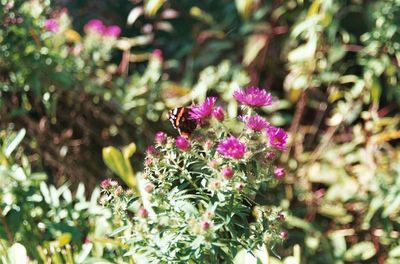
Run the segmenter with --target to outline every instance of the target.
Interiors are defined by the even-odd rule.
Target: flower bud
[[[284,177],[285,175],[285,171],[283,167],[276,167],[274,170],[274,176],[279,179]]]
[[[144,190],[149,193],[150,193],[152,192],[154,188],[154,184],[151,183],[151,182],[149,182],[147,183],[146,184],[144,187]]]
[[[148,210],[143,207],[140,207],[138,213],[138,214],[141,218],[145,218],[147,217],[149,213]]]
[[[200,225],[203,230],[208,230],[210,227],[210,222],[206,220],[202,220],[204,221],[201,221]]]
[[[216,190],[220,189],[221,187],[221,181],[217,180],[214,180],[210,182],[209,187],[210,189],[215,191]]]
[[[116,196],[121,196],[124,191],[122,187],[120,186],[119,186],[115,189],[114,194]]]
[[[100,184],[101,188],[105,189],[109,189],[107,188],[111,187],[111,181],[112,183],[111,179],[107,179],[103,180]]]
[[[222,174],[225,179],[231,179],[234,174],[234,172],[232,168],[230,167],[226,167],[222,169]]]
[[[175,139],[175,141],[176,147],[181,150],[183,151],[187,151],[190,147],[190,143],[185,137],[179,136]]]
[[[245,185],[243,182],[238,182],[237,184],[236,182],[235,189],[238,191],[242,191],[244,189]]]
[[[286,230],[282,230],[279,235],[281,235],[279,236],[283,239],[286,239],[288,236],[288,231]]]
[[[155,137],[155,141],[160,144],[165,143],[167,139],[167,134],[161,131],[160,131],[156,133]]]

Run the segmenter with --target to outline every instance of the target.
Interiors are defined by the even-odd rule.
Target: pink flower
[[[189,113],[190,119],[196,120],[198,122],[204,121],[204,119],[208,118],[212,113],[213,112],[213,108],[215,104],[217,98],[215,97],[207,97],[203,103],[198,105],[192,106]]]
[[[222,121],[224,118],[224,112],[222,107],[219,106],[215,108],[212,113],[213,117],[217,119],[218,121]]]
[[[227,157],[229,157],[237,159],[241,159],[244,155],[246,151],[247,148],[245,144],[240,142],[238,139],[233,136],[230,137],[219,142],[218,146],[217,147],[217,151],[221,154]]]
[[[59,30],[59,26],[58,22],[54,19],[47,19],[44,24],[44,28],[47,30],[52,32],[55,33]]]
[[[230,167],[225,167],[224,169],[223,167],[222,174],[225,179],[229,179],[232,178],[233,174],[234,176],[234,172],[232,168]]]
[[[153,49],[152,56],[154,56],[156,58],[162,59],[163,57],[162,51],[159,49],[155,49],[154,51]]]
[[[167,139],[167,134],[161,131],[160,131],[156,133],[155,137],[155,141],[161,144],[165,142]]]
[[[154,145],[149,145],[146,150],[146,152],[148,155],[152,155],[157,153],[157,150]]]
[[[185,137],[179,136],[175,139],[176,147],[179,149],[183,151],[187,151],[190,147],[190,143]]]
[[[142,218],[146,218],[147,217],[149,213],[148,210],[143,207],[140,207],[138,211],[138,215]]]
[[[288,136],[286,132],[283,129],[271,126],[267,128],[267,134],[269,138],[269,142],[271,146],[281,151],[282,151],[285,149]]]
[[[103,35],[104,31],[105,31],[105,27],[102,21],[98,19],[93,19],[89,21],[88,20],[88,24],[87,22],[84,27],[84,31],[87,33],[93,32],[98,34]]]
[[[106,189],[108,189],[111,185],[111,179],[107,179],[103,180],[100,184],[101,188]]]
[[[282,239],[286,239],[288,236],[288,231],[284,230],[280,232],[280,236]]]
[[[115,25],[110,25],[112,26],[106,27],[103,31],[103,36],[111,37],[116,38],[118,38],[119,37],[121,33],[121,29],[120,27]]]
[[[262,117],[258,115],[254,115],[256,116],[248,116],[243,118],[246,123],[246,126],[251,129],[255,131],[260,131],[267,128],[269,125],[269,123]]]
[[[201,228],[204,230],[208,230],[210,227],[210,222],[206,220],[203,220],[200,224]]]
[[[233,95],[236,100],[242,104],[250,106],[267,106],[272,104],[272,98],[271,94],[262,89],[261,89],[254,87],[250,87],[243,90],[239,90],[235,91]]]
[[[276,167],[274,170],[274,176],[277,178],[283,178],[285,175],[285,171],[283,167]]]

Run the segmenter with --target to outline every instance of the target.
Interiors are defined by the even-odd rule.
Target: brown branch
[[[13,236],[10,230],[6,219],[4,215],[3,216],[3,211],[0,207],[0,216],[3,223],[3,226],[7,236],[7,238],[10,244],[11,243],[13,242]]]

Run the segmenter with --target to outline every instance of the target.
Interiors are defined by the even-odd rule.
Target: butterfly
[[[196,121],[189,118],[189,108],[187,107],[179,107],[169,111],[168,117],[172,124],[175,129],[177,129],[181,136],[185,137],[186,138],[196,129],[197,125]]]

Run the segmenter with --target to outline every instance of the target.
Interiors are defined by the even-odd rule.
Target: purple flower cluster
[[[272,95],[266,91],[265,90],[254,87],[250,87],[243,90],[239,90],[235,91],[233,95],[236,100],[242,104],[247,106],[254,107],[267,106],[272,104]]]
[[[284,151],[286,146],[286,142],[288,137],[287,133],[281,128],[270,126],[267,131],[267,134],[269,138],[269,142],[272,147],[281,151]]]
[[[189,114],[190,118],[197,121],[199,123],[203,122],[206,119],[213,113],[213,109],[216,101],[218,99],[215,97],[207,97],[203,103],[196,105],[191,107]]]
[[[217,152],[218,152],[226,157],[228,157],[236,159],[241,159],[244,155],[246,153],[247,145],[239,141],[236,137],[232,136],[228,138],[220,141],[217,147]]]
[[[98,19],[91,19],[84,27],[84,29],[86,33],[93,33],[106,37],[118,38],[121,34],[121,30],[119,26],[114,25],[108,26],[104,25],[102,21]]]
[[[245,121],[247,127],[255,131],[259,131],[258,132],[268,128],[269,127],[269,123],[262,117],[258,115],[254,115],[256,116],[246,116],[242,119]]]

